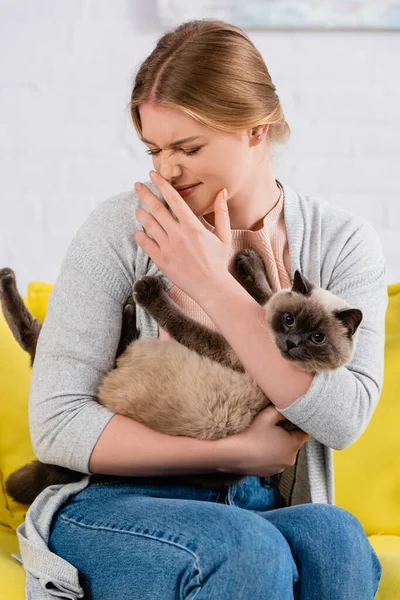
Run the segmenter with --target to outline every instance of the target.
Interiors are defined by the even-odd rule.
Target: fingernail
[[[226,188],[224,188],[223,193],[223,198],[225,202],[227,199],[228,193]]]
[[[136,182],[134,185],[135,189],[138,191],[142,189],[143,187],[143,186],[140,182]]]

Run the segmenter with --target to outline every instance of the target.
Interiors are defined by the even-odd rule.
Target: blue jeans
[[[80,573],[80,581],[87,600],[350,600],[373,600],[381,577],[381,565],[359,521],[350,513],[338,507],[325,504],[308,504],[286,507],[280,495],[275,477],[263,478],[249,476],[225,489],[201,488],[181,483],[176,477],[158,477],[146,478],[93,475],[88,487],[71,497],[54,515],[48,548],[75,566]]]

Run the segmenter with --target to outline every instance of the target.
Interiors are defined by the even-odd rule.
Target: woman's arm
[[[336,370],[319,373],[313,376],[300,371],[282,358],[261,323],[262,310],[233,277],[227,277],[207,290],[203,297],[196,299],[213,321],[236,353],[247,371],[285,417],[323,444],[339,450],[351,445],[364,431],[377,405],[383,384],[385,320],[388,297],[385,279],[386,263],[377,234],[369,224],[365,224],[356,230],[338,258],[328,289],[361,310],[363,314],[356,350],[350,363]]]
[[[103,375],[113,367],[121,332],[123,306],[131,292],[136,256],[136,245],[133,239],[133,231],[140,227],[133,215],[134,207],[131,194],[107,201],[93,212],[74,238],[61,267],[60,273],[51,294],[47,314],[40,334],[32,373],[29,401],[29,423],[33,449],[38,459],[45,463],[60,465],[80,472],[129,475],[182,474],[215,472],[221,464],[218,441],[201,440],[161,434],[136,421],[109,411],[96,400],[96,392]]]
[[[227,462],[225,454],[225,444],[221,444],[219,440],[203,440],[182,436],[173,436],[154,431],[141,423],[122,415],[116,414],[109,422],[101,434],[92,452],[89,463],[90,472],[97,473],[131,476],[147,476],[180,475],[196,473],[210,473],[215,472]]]

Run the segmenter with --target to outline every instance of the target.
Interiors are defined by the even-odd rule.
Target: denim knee
[[[382,573],[382,566],[376,554],[360,521],[350,512],[340,507],[331,505],[321,505],[321,513],[324,513],[325,522],[330,524],[332,532],[336,531],[340,539],[341,546],[346,552],[348,556],[354,555],[355,559],[360,560],[364,559],[366,562],[371,561],[376,573],[380,580]]]
[[[224,539],[219,556],[230,562],[230,567],[233,571],[238,570],[244,575],[247,581],[254,579],[259,582],[260,590],[270,591],[271,580],[278,581],[289,589],[298,581],[299,577],[298,571],[288,542],[277,528],[267,521],[251,513],[235,507],[231,507],[227,510],[222,507],[221,514],[221,525],[224,532]],[[214,542],[211,531],[207,539],[199,540],[202,545],[202,555],[210,555]]]
[[[276,526],[289,542],[299,571],[300,580],[295,589],[295,598],[306,597],[314,600],[324,597],[331,599],[353,598],[365,600],[374,598],[382,575],[382,567],[361,524],[354,515],[342,508],[326,504],[311,503],[287,507],[281,510],[274,510],[263,513],[263,517]]]
[[[349,561],[353,561],[368,570],[373,567],[377,577],[381,577],[382,568],[378,559],[359,520],[349,512],[339,507],[327,504],[310,503],[288,507],[282,510],[274,510],[264,513],[263,516],[278,528],[288,540],[292,548],[294,555],[312,552],[321,564],[324,562],[329,563],[333,560],[337,560],[338,553]]]
[[[312,541],[316,551],[333,556],[337,551],[346,558],[347,564],[358,564],[360,570],[366,573],[374,573],[377,587],[382,575],[382,566],[359,520],[350,512],[340,507],[326,504],[309,504],[304,506],[305,511],[312,511],[319,525],[315,529],[315,535]]]

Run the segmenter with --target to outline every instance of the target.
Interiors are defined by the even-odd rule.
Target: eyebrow
[[[167,147],[170,148],[177,146],[186,142],[193,141],[198,138],[203,136],[193,136],[185,138],[176,141],[172,143]],[[145,143],[150,144],[154,146],[158,146],[155,143],[150,141],[145,138],[141,137],[141,141]]]

